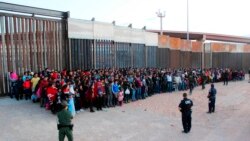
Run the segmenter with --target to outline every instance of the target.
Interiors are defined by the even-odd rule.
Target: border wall
[[[74,19],[68,18],[68,36],[69,38],[70,66],[71,69],[75,69],[80,68],[80,69],[101,68],[111,68],[138,67],[156,67],[156,54],[158,43],[158,34],[145,31],[145,30],[126,27],[117,26],[112,24],[99,22]]]
[[[0,2],[0,10],[14,11],[28,13],[32,13],[32,15],[11,13],[4,13],[0,12],[0,96],[9,93],[9,83],[8,76],[9,72],[14,71],[20,74],[26,71],[39,71],[47,67],[53,69],[62,70],[63,68],[72,69],[82,69],[117,68],[134,67],[139,68],[143,67],[180,68],[198,68],[202,67],[209,68],[214,67],[219,68],[223,68],[227,67],[235,69],[244,69],[246,72],[250,66],[250,44],[224,43],[215,42],[207,43],[203,43],[206,41],[189,41],[167,36],[160,36],[156,33],[149,32],[142,29],[135,29],[131,27],[123,27],[108,23],[75,19],[69,18],[69,12],[63,12],[17,5],[4,3]],[[58,18],[49,18],[36,16],[35,14],[56,17]]]
[[[67,39],[67,12],[54,11],[52,10],[23,6],[1,2],[0,3],[0,10],[5,10],[11,12],[4,13],[0,11],[0,95],[8,93],[10,88],[10,84],[8,78],[9,72],[16,72],[21,75],[23,72],[28,70],[37,71],[41,70],[47,67],[57,69],[59,70],[63,68],[67,67]],[[52,17],[45,17],[50,16]]]

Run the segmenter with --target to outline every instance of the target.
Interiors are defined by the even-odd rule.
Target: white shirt
[[[171,75],[167,75],[167,80],[168,82],[172,82],[172,76]]]

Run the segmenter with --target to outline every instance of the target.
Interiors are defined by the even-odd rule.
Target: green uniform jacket
[[[70,112],[64,109],[60,111],[60,113],[59,111],[57,115],[59,124],[64,125],[71,125],[71,121],[73,117]]]

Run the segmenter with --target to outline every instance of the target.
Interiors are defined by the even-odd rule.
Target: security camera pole
[[[160,19],[160,26],[161,34],[159,35],[163,35],[162,24],[162,18],[166,17],[165,16],[165,10],[163,14],[160,10],[157,12],[156,13],[157,15]]]

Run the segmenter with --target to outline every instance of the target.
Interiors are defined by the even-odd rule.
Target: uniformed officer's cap
[[[69,106],[68,105],[67,101],[62,101],[61,104],[63,107]]]

